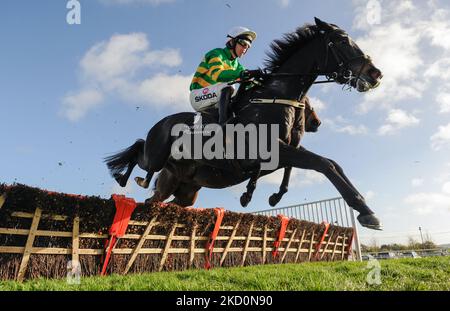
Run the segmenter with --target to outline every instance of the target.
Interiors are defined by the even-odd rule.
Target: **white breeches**
[[[201,89],[192,90],[190,94],[190,102],[192,106],[195,111],[201,111],[212,106],[217,104],[219,102],[222,89],[230,85],[227,83],[218,83]],[[236,95],[237,91],[236,86],[235,88],[232,84],[233,92],[232,96]]]

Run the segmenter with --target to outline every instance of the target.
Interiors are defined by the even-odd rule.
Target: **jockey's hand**
[[[240,77],[242,81],[243,80],[258,79],[264,78],[266,76],[265,72],[261,69],[258,69],[256,70],[245,70],[241,73]]]

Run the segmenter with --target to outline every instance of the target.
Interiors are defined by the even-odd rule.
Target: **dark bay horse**
[[[292,167],[315,170],[325,175],[340,193],[348,205],[359,212],[358,220],[361,225],[373,229],[381,229],[381,223],[367,205],[363,197],[345,175],[341,167],[334,161],[311,152],[302,147],[296,147],[291,144],[295,117],[303,107],[291,103],[301,101],[319,76],[324,76],[330,81],[356,88],[359,92],[365,92],[378,86],[382,77],[382,73],[343,30],[335,25],[324,22],[316,18],[316,24],[303,26],[279,40],[274,41],[268,63],[270,70],[267,76],[259,85],[249,88],[242,85],[242,89],[234,103],[233,109],[237,115],[227,123],[234,125],[278,125],[278,132],[272,133],[270,129],[267,136],[277,135],[279,160],[276,169]],[[139,140],[127,149],[105,159],[112,175],[121,186],[125,186],[135,165],[148,172],[145,179],[136,178],[139,185],[147,187],[154,173],[162,170],[159,179],[176,180],[176,184],[169,184],[166,192],[174,195],[180,205],[187,206],[193,204],[201,187],[216,188],[223,188],[238,184],[258,174],[260,166],[264,161],[260,156],[257,160],[247,158],[240,160],[216,159],[175,159],[171,153],[172,144],[180,137],[171,135],[171,129],[178,124],[193,126],[196,114],[185,112],[168,116],[160,121],[150,129],[146,140]],[[215,119],[210,118],[208,122],[215,123]],[[248,146],[251,141],[246,140],[244,145]],[[262,172],[266,175],[275,170]]]
[[[194,203],[198,190],[194,189],[189,185],[180,182],[174,174],[172,174],[168,168],[163,168],[155,179],[153,190],[155,194],[147,200],[148,203],[166,201],[173,193],[176,197],[170,202],[180,205],[191,205]],[[320,120],[310,103],[309,99],[306,95],[302,101],[305,105],[305,109],[299,109],[296,113],[294,124],[292,128],[290,146],[299,147],[301,139],[305,132],[316,132],[321,124]],[[256,187],[257,179],[272,172],[269,171],[263,171],[258,168],[250,178],[246,188],[247,190],[240,196],[240,202],[243,207],[247,206],[251,200]],[[269,200],[269,204],[274,206],[280,201],[282,197],[288,190],[289,181],[292,170],[292,167],[285,167],[283,178],[278,192],[270,196]]]

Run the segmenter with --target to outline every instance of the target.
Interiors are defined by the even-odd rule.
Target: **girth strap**
[[[256,98],[254,99],[250,99],[250,103],[255,104],[266,104],[264,103],[273,104],[281,104],[291,106],[297,108],[305,108],[305,104],[296,100],[280,99],[260,99]]]

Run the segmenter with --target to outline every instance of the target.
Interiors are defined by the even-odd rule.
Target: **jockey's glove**
[[[245,70],[241,72],[240,76],[241,80],[260,79],[265,77],[266,75],[266,73],[261,69],[258,69],[254,70]]]

